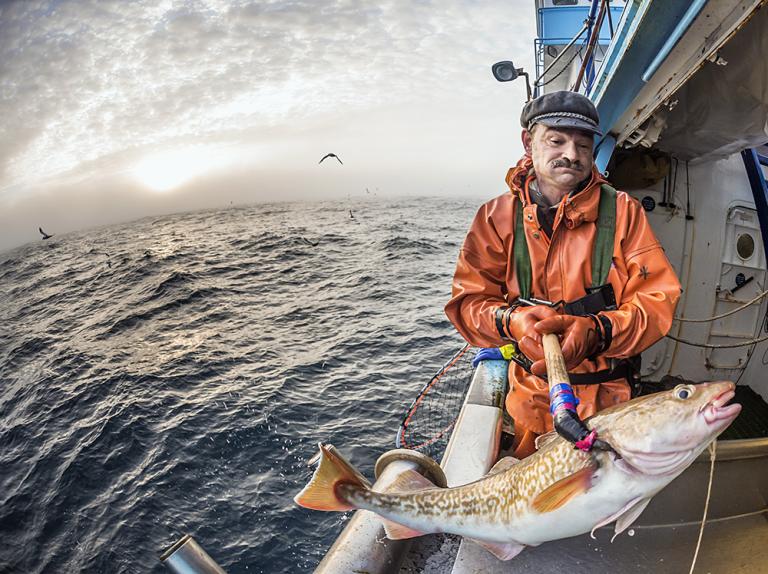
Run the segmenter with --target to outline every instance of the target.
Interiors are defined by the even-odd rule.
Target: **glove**
[[[509,315],[508,328],[509,333],[516,342],[519,350],[535,364],[540,363],[544,366],[544,355],[541,334],[533,327],[538,323],[549,318],[555,318],[559,316],[555,310],[547,306],[540,305],[525,307],[519,307]],[[533,374],[547,374],[545,365],[541,371]]]
[[[585,317],[568,315],[556,315],[542,320],[536,323],[535,330],[542,335],[552,333],[560,335],[562,352],[566,367],[569,371],[597,352],[602,343],[602,335],[595,322],[590,316]],[[543,360],[537,360],[531,367],[531,373],[541,376],[546,373],[546,366]]]
[[[490,348],[483,348],[479,350],[472,361],[473,368],[476,368],[480,362],[487,360],[505,360],[500,349],[496,347]]]
[[[501,347],[483,348],[478,351],[472,362],[472,366],[476,368],[481,361],[488,360],[504,360],[509,361],[515,353],[514,344],[509,344]]]

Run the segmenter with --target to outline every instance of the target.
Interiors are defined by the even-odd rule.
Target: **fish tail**
[[[319,464],[309,482],[302,491],[294,497],[294,501],[302,507],[324,511],[345,511],[357,508],[340,496],[338,487],[342,485],[356,487],[363,490],[370,489],[370,482],[346,460],[333,446],[319,443],[320,452],[311,460],[310,464],[319,459]]]

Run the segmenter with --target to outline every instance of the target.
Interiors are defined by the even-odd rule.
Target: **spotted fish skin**
[[[602,411],[584,422],[615,449],[618,454],[603,452],[584,453],[557,435],[548,438],[536,453],[504,470],[468,484],[452,488],[431,488],[412,470],[386,492],[373,491],[359,480],[359,473],[344,460],[337,460],[321,446],[321,463],[309,484],[295,499],[298,504],[322,510],[368,509],[383,517],[389,537],[402,538],[426,533],[447,532],[469,537],[481,543],[501,558],[508,559],[525,546],[577,535],[617,520],[617,533],[629,526],[653,496],[687,468],[696,458],[738,415],[741,405],[728,403],[734,396],[734,383],[723,381],[693,385],[679,385],[674,389],[633,400]],[[500,549],[503,544],[513,547],[514,551]]]

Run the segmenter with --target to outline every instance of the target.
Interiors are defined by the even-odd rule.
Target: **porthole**
[[[743,260],[747,260],[751,258],[754,253],[755,245],[753,237],[749,233],[740,234],[737,239],[736,248],[738,256]]]

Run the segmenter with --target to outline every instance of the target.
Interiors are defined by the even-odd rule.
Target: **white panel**
[[[457,421],[454,433],[442,459],[441,465],[446,475],[449,488],[471,482],[484,476],[495,462],[498,455],[498,446],[502,421],[502,410],[496,407],[471,404],[465,404],[462,409]]]
[[[765,258],[757,213],[754,209],[737,205],[729,209],[726,218],[722,260],[714,315],[720,315],[744,305],[765,290]],[[755,338],[760,329],[762,305],[753,305],[731,315],[711,322],[709,336],[707,342],[713,344],[727,344]],[[732,371],[744,369],[749,358],[750,345],[732,348],[720,349],[709,349],[706,353],[706,360],[715,377],[733,378],[739,374]],[[750,237],[754,247],[751,255],[743,248],[740,256],[738,247],[739,237],[743,242]]]

